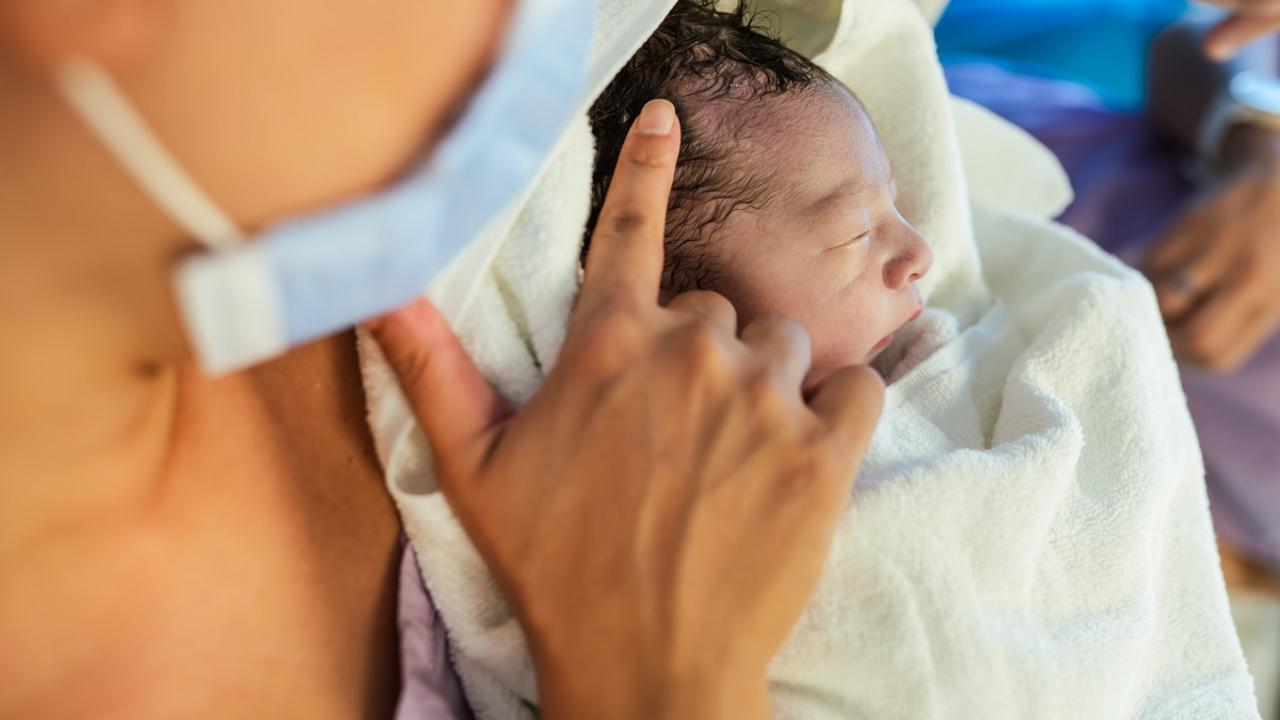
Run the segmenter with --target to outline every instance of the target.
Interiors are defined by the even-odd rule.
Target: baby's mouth
[[[873,347],[871,353],[873,356],[883,351],[891,344],[895,337],[895,333],[890,333]]]
[[[873,358],[891,345],[898,331],[918,318],[923,313],[923,307],[917,307],[910,317],[905,320],[895,331],[890,333],[881,340],[872,348],[870,353]]]

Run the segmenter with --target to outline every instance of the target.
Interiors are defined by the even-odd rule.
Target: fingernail
[[[876,368],[868,365],[868,368],[872,373],[880,382],[882,386],[886,383],[884,375]]]
[[[676,117],[675,108],[671,102],[659,99],[648,102],[642,110],[635,124],[637,132],[642,135],[659,136],[664,136],[670,133],[674,125]]]

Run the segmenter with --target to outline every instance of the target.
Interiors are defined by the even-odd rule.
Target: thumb
[[[1280,28],[1280,13],[1271,12],[1250,14],[1243,12],[1239,12],[1224,20],[1206,34],[1204,43],[1207,54],[1214,60],[1222,63],[1235,55],[1247,44]]]
[[[514,412],[490,387],[440,313],[427,299],[420,297],[412,303],[366,323],[398,378],[405,395],[431,446],[434,462],[443,488],[455,478],[470,478],[480,471],[497,431]]]
[[[883,409],[885,389],[884,381],[876,371],[867,366],[851,366],[838,371],[822,382],[810,398],[809,405],[813,412],[826,423],[828,430],[853,466],[851,470],[856,470],[867,450]],[[854,473],[849,473],[851,483]]]

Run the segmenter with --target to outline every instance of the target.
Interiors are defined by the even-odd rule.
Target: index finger
[[[667,100],[654,100],[647,103],[633,124],[620,152],[614,173],[592,237],[579,304],[602,303],[614,298],[656,305],[664,255],[663,245],[668,201],[679,150],[680,134],[674,106]]]

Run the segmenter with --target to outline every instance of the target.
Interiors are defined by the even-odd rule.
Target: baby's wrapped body
[[[1229,617],[1207,511],[1200,458],[1152,292],[1141,277],[1040,213],[1003,211],[981,168],[967,168],[977,201],[966,211],[953,113],[935,69],[928,31],[910,0],[845,0],[865,27],[843,22],[818,66],[749,34],[739,21],[685,3],[621,74],[676,102],[686,134],[670,220],[665,298],[691,288],[708,288],[729,296],[743,316],[780,312],[799,320],[813,338],[815,379],[841,365],[875,361],[892,377],[885,408],[817,590],[768,675],[776,718],[829,718],[1239,718],[1256,716],[1250,680]],[[480,718],[534,718],[537,687],[519,629],[441,498],[418,496],[404,515],[428,585],[448,628],[464,688]],[[614,85],[591,113],[600,148],[594,188],[606,185],[612,133],[632,117],[631,90]],[[915,71],[910,112],[885,100],[901,96],[900,80],[862,69],[886,56]],[[901,160],[902,200],[938,245],[931,275],[931,250],[898,210],[885,145]],[[1010,141],[1006,127],[969,112],[971,143]],[[882,145],[861,105],[836,77],[856,86],[887,132]],[[1034,163],[1000,172],[1024,172],[1036,183]],[[930,290],[934,303],[920,316],[920,300]],[[735,63],[722,84],[717,63]]]
[[[982,317],[934,350],[890,385],[884,414],[864,463],[851,509],[842,518],[820,588],[771,672],[777,717],[794,718],[1224,718],[1253,717],[1252,690],[1224,605],[1196,448],[1152,295],[1143,280],[1067,231],[983,212],[976,218],[985,270],[996,304]],[[932,309],[905,333],[947,338],[950,317]]]
[[[1205,522],[1172,530],[1164,524],[1171,506],[1202,507],[1194,441],[1190,435],[1150,295],[1142,280],[1058,229],[991,219],[978,233],[992,250],[986,269],[995,300],[985,315],[967,329],[942,309],[921,318],[917,282],[931,269],[931,250],[896,208],[897,190],[882,143],[862,105],[848,88],[818,66],[750,29],[750,16],[712,12],[692,2],[682,2],[597,102],[591,117],[600,144],[594,188],[601,198],[629,119],[649,97],[669,97],[679,109],[686,134],[668,221],[666,297],[694,288],[717,291],[732,302],[745,321],[769,312],[793,317],[808,329],[814,348],[813,381],[844,365],[874,361],[912,320],[880,365],[892,381],[886,411],[862,470],[855,507],[843,519],[823,582],[773,672],[777,714],[782,717],[1027,717],[1236,716],[1187,697],[1188,709],[1152,707],[1161,683],[1185,682],[1175,661],[1197,631],[1193,619],[1168,610],[1194,583],[1212,588],[1215,578],[1151,564],[1153,543],[1211,559]],[[1221,648],[1212,657],[1232,657],[1230,632]]]

